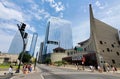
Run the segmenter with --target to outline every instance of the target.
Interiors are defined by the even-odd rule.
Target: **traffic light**
[[[27,38],[28,34],[29,33],[25,33],[24,36],[25,40]]]
[[[20,31],[24,31],[26,26],[26,24],[22,23],[20,30]]]
[[[18,25],[20,24],[17,24],[19,30],[23,38],[26,38],[27,37],[27,33],[26,35],[24,31],[25,31],[26,24],[22,23],[23,24]]]

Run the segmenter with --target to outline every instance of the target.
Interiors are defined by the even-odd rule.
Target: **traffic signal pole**
[[[19,30],[23,41],[23,49],[21,55],[21,56],[18,67],[16,71],[16,73],[19,73],[20,71],[20,67],[24,54],[26,47],[25,39],[26,39],[28,34],[26,33],[25,33],[24,29],[25,31],[26,24],[22,23],[21,27],[17,24]]]

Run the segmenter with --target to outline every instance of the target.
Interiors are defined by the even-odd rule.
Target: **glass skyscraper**
[[[69,21],[58,18],[51,18],[48,23],[48,27],[47,27],[45,39],[44,46],[44,51],[43,49],[44,53],[52,53],[54,48],[58,47],[59,46],[65,49],[71,49],[73,46],[72,34],[71,23]],[[58,42],[58,44],[52,43],[48,43],[48,41]]]
[[[8,53],[14,54],[18,54],[22,52],[23,48],[23,42],[20,32],[18,31],[15,35],[13,39],[9,48]]]
[[[34,56],[34,53],[36,45],[38,34],[36,33],[34,33],[32,39],[31,43],[30,50],[29,52],[31,56]]]

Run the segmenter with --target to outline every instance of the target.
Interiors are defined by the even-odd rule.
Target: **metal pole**
[[[23,52],[22,50],[20,61],[18,67],[17,73],[21,72],[20,71],[20,67],[24,54],[26,46],[26,44],[24,44],[23,47]]]
[[[38,52],[37,52],[34,65],[34,71],[36,68],[35,69],[36,66],[37,58]]]
[[[23,34],[25,32],[22,33],[18,24],[18,28],[20,32],[23,42],[23,49],[21,55],[20,61],[18,67],[16,71],[16,73],[19,73],[20,71],[20,67],[24,54],[26,46],[25,41]]]

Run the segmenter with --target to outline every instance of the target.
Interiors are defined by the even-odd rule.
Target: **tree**
[[[29,63],[32,56],[28,53],[25,52],[21,61],[24,63]],[[21,56],[23,52],[21,53],[20,53],[18,58],[20,61],[21,57]]]
[[[47,64],[51,64],[51,60],[50,57],[46,57],[45,62]]]

